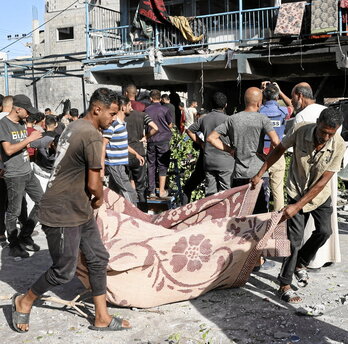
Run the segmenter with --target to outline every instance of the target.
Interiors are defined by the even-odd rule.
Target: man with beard
[[[94,326],[88,327],[93,330],[104,331],[113,331],[131,327],[128,322],[111,316],[108,312],[106,304],[106,272],[109,256],[102,242],[94,216],[94,209],[101,207],[103,200],[103,190],[100,175],[101,165],[102,137],[98,129],[105,129],[109,127],[118,110],[117,95],[114,91],[104,88],[100,88],[93,93],[87,114],[84,118],[71,123],[62,134],[57,149],[57,156],[48,186],[40,204],[39,219],[45,232],[52,261],[52,265],[30,288],[23,296],[16,292],[12,299],[12,321],[14,329],[22,334],[29,330],[29,316],[34,301],[54,286],[65,284],[74,277],[80,249],[84,256],[88,270],[95,310]]]
[[[318,250],[325,243],[332,233],[331,220],[332,209],[330,180],[335,172],[339,172],[345,149],[345,143],[338,133],[336,133],[343,121],[341,113],[331,107],[322,111],[316,123],[305,123],[297,125],[292,133],[287,135],[282,141],[271,153],[255,177],[251,181],[254,186],[259,183],[263,175],[284,153],[288,148],[293,147],[294,151],[287,183],[288,204],[283,211],[283,220],[288,220],[287,225],[288,236],[291,246],[291,255],[284,259],[278,279],[280,283],[279,295],[282,300],[291,303],[297,303],[303,301],[291,287],[293,273],[301,286],[306,286],[308,282],[307,266]],[[302,247],[301,246],[306,224],[310,215],[314,218],[315,228],[310,237]]]

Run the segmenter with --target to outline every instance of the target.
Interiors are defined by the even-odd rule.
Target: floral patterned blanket
[[[284,35],[299,35],[301,32],[302,22],[306,4],[306,1],[300,1],[302,2],[283,3],[280,7],[278,15],[276,27],[274,33]]]
[[[282,213],[271,213],[251,215],[261,185],[253,191],[249,185],[239,187],[224,191],[182,207],[164,212],[158,216],[151,216],[143,213],[120,196],[109,190],[105,190],[105,202],[98,212],[97,219],[102,239],[110,255],[107,278],[107,298],[109,302],[121,306],[146,308],[194,298],[216,288],[238,287],[245,284],[253,268],[263,251],[267,251],[273,255],[289,255],[289,245],[283,226],[277,226]],[[81,256],[76,274],[88,289],[88,272]]]

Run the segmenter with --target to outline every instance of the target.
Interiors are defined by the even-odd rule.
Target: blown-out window
[[[66,27],[64,28],[58,28],[57,31],[57,37],[58,41],[70,40],[74,39],[74,28],[72,27]]]

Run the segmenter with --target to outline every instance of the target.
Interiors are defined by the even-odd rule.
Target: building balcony
[[[188,54],[195,50],[203,49],[216,50],[229,48],[233,50],[248,50],[260,44],[268,43],[275,44],[283,37],[276,36],[274,33],[279,7],[271,7],[229,12],[198,16],[190,19],[190,25],[195,36],[203,35],[201,41],[194,43],[186,40],[178,29],[173,26],[153,23],[147,36],[138,34],[131,25],[120,26],[120,13],[96,6],[88,11],[87,22],[87,61],[94,61],[102,58],[119,57],[151,56],[151,50],[161,51],[163,55]],[[307,4],[304,19],[301,38],[309,38],[310,34],[306,24],[310,23],[310,4]],[[336,31],[328,34],[343,36],[348,32],[342,29],[342,13],[339,7],[339,25]]]

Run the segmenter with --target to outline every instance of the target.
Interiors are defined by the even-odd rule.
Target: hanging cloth
[[[274,32],[275,34],[290,35],[299,35],[301,31],[302,24],[303,18],[306,2],[302,1],[303,2],[287,3],[281,4],[278,15],[276,27]]]
[[[324,0],[326,1],[318,0],[313,0],[311,8],[311,33],[314,34],[332,32],[336,32],[338,28],[338,6],[337,0]]]
[[[140,0],[139,3],[139,14],[154,22],[159,23],[166,23],[170,22],[168,14],[163,0]]]
[[[181,32],[183,36],[187,41],[195,43],[200,41],[203,39],[203,35],[198,36],[198,37],[194,35],[194,34],[187,18],[183,16],[169,16],[169,19],[172,24]]]

